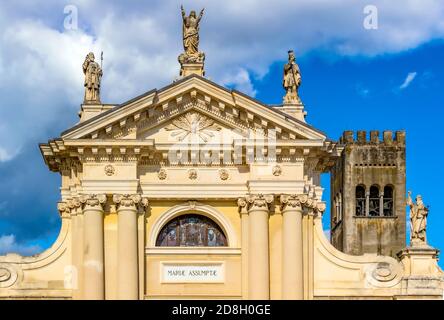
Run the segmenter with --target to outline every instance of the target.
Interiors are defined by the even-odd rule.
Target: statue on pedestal
[[[409,190],[408,194],[407,203],[410,207],[410,234],[411,242],[412,246],[419,245],[426,245],[426,230],[427,224],[428,208],[424,204],[421,196],[419,194],[416,198],[416,203],[414,203],[411,197],[411,193]]]
[[[292,49],[288,53],[288,63],[285,64],[284,69],[284,73],[283,86],[286,91],[284,98],[284,104],[302,104],[298,94],[298,89],[301,84],[301,75],[299,67],[296,61],[295,55]]]
[[[101,104],[100,99],[100,94],[101,78],[103,74],[101,66],[95,61],[95,56],[91,51],[86,57],[83,66],[83,70],[85,77],[84,85],[85,89],[84,104]]]
[[[203,73],[203,64],[205,59],[205,55],[203,52],[199,52],[198,48],[199,46],[199,25],[204,13],[204,8],[201,11],[198,17],[195,11],[191,11],[188,18],[182,5],[181,8],[182,16],[183,22],[183,39],[184,53],[179,55],[178,59],[183,69],[183,64],[198,64],[202,65],[201,69],[201,73]],[[183,71],[182,69],[181,74],[185,75]]]

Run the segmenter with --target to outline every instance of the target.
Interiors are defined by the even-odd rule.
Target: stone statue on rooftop
[[[284,104],[302,104],[298,94],[298,89],[301,84],[301,75],[299,67],[296,61],[295,55],[292,49],[288,53],[288,63],[286,63],[284,67],[284,71],[283,86],[286,91],[284,98]]]
[[[205,55],[203,52],[199,52],[199,25],[204,13],[204,9],[202,9],[198,17],[195,10],[190,12],[188,17],[182,5],[181,7],[182,16],[183,22],[183,40],[184,52],[179,57],[179,61],[182,65],[188,63],[203,63],[205,59]]]
[[[408,194],[407,203],[410,207],[410,232],[411,244],[412,246],[419,245],[426,245],[426,232],[427,224],[428,208],[424,204],[421,195],[416,196],[416,203],[414,203],[411,197],[411,193],[409,190]]]
[[[83,70],[85,77],[84,83],[85,91],[84,100],[84,104],[100,104],[100,94],[101,78],[103,74],[101,66],[95,61],[95,56],[91,51],[86,57],[83,66]]]

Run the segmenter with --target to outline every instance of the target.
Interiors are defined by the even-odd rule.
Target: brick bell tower
[[[384,131],[380,141],[379,131],[370,131],[370,141],[368,141],[366,131],[358,131],[356,137],[353,131],[345,131],[340,139],[340,143],[343,147],[343,151],[331,170],[331,243],[338,249],[348,254],[359,255],[370,253],[393,256],[405,247],[406,235],[406,207],[405,203],[406,191],[406,162],[405,131],[397,131],[394,138],[392,131]]]

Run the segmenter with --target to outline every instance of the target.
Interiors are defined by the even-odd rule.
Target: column
[[[148,205],[147,199],[143,198],[139,195],[114,195],[113,200],[117,207],[118,221],[118,258],[117,277],[118,299],[125,300],[139,300],[139,275],[138,252],[138,230],[137,217],[139,209]]]
[[[105,296],[104,271],[104,231],[103,227],[104,213],[103,206],[106,201],[106,195],[88,195],[80,197],[80,200],[83,205],[84,223],[84,261],[83,284],[84,294],[83,296],[85,300],[104,300]]]
[[[303,214],[302,203],[305,203],[307,199],[307,195],[280,195],[281,210],[283,218],[282,224],[283,246],[282,277],[282,299],[287,300],[302,300],[304,296],[303,275],[303,250],[302,227],[302,216]]]
[[[242,299],[248,299],[248,247],[249,235],[248,216],[247,203],[245,198],[239,198],[238,201],[239,212],[241,219],[241,231],[242,235],[241,239],[241,243],[242,257],[241,255],[242,263]]]
[[[368,191],[366,191],[365,196],[366,196],[365,203],[365,216],[370,216],[370,192]]]
[[[384,200],[383,202],[384,196],[384,192],[382,191],[380,191],[379,196],[379,216],[384,216]]]
[[[72,278],[73,299],[82,299],[82,286],[83,284],[81,280],[83,276],[83,254],[84,250],[83,245],[83,220],[82,209],[81,204],[78,198],[73,198],[68,201],[68,206],[71,211],[72,227],[71,225],[72,235],[72,263],[73,265]]]
[[[268,300],[270,296],[269,255],[269,206],[274,200],[273,195],[249,195],[247,198],[249,232],[248,259],[248,285],[249,299],[254,300]]]

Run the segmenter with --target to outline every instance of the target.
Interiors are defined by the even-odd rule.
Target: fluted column
[[[85,195],[80,197],[80,200],[83,205],[84,223],[84,259],[83,286],[84,294],[83,296],[85,300],[104,300],[105,296],[104,271],[104,231],[103,227],[104,221],[104,213],[103,206],[106,201],[106,195]]]
[[[249,215],[248,222],[249,226],[248,263],[248,289],[249,299],[256,300],[268,300],[270,297],[270,285],[269,262],[269,206],[274,200],[273,195],[249,195],[243,200],[239,201],[247,206]]]
[[[282,278],[282,299],[287,300],[300,300],[304,298],[304,291],[303,258],[302,220],[303,210],[302,205],[306,202],[308,197],[305,195],[281,195],[280,198],[282,217],[283,215],[282,227],[283,245]]]
[[[73,295],[74,299],[82,299],[82,284],[81,280],[83,276],[83,272],[82,268],[83,264],[83,222],[82,209],[80,201],[78,198],[73,198],[68,201],[68,207],[70,208],[71,214],[72,223],[71,227],[72,233],[72,261],[73,267],[71,279],[72,279],[72,283]]]
[[[137,300],[139,297],[139,282],[138,249],[138,236],[137,215],[139,210],[145,208],[148,204],[148,200],[138,195],[113,195],[113,202],[117,205],[118,221],[118,273],[117,277],[118,293],[118,299],[127,300]]]

